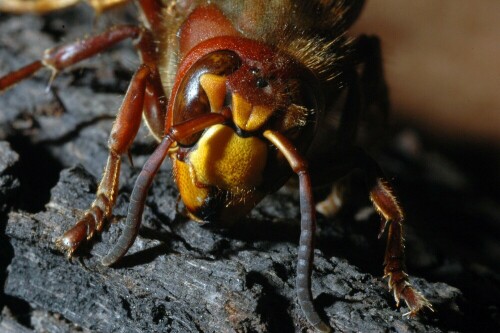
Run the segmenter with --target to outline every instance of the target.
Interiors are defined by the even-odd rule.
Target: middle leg
[[[390,290],[393,292],[395,300],[398,305],[401,299],[405,301],[410,310],[407,315],[415,315],[424,308],[432,309],[431,305],[422,294],[415,290],[410,284],[406,270],[405,264],[403,231],[404,213],[395,196],[388,182],[385,178],[378,164],[362,150],[354,147],[347,149],[339,149],[332,153],[332,157],[327,161],[323,161],[322,169],[331,169],[333,177],[346,176],[356,169],[362,170],[366,177],[366,182],[369,189],[369,196],[372,203],[376,210],[382,218],[380,229],[378,237],[382,236],[386,228],[388,228],[387,244],[384,262],[384,277],[387,277]]]
[[[401,299],[405,301],[410,311],[404,315],[414,316],[424,308],[427,308],[433,311],[432,306],[424,296],[413,288],[409,281],[406,271],[405,262],[403,228],[404,214],[388,182],[379,176],[375,176],[368,179],[371,185],[370,190],[370,198],[376,210],[382,218],[382,222],[378,236],[380,239],[388,225],[387,243],[384,261],[384,277],[388,278],[389,288],[393,293],[398,307]]]
[[[142,62],[154,68],[156,64],[156,46],[151,32],[139,26],[129,25],[122,25],[113,27],[97,35],[71,43],[57,47],[45,50],[41,59],[37,60],[26,66],[0,77],[0,93],[10,88],[19,82],[29,77],[42,68],[47,68],[51,70],[53,78],[58,72],[67,68],[74,64],[94,56],[102,52],[107,50],[118,43],[126,39],[133,39],[137,49],[140,51]]]

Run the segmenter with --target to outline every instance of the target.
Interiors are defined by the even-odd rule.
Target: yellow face
[[[299,152],[306,148],[315,124],[315,108],[299,77],[286,66],[293,64],[291,59],[273,58],[266,55],[265,62],[253,60],[246,62],[233,51],[218,51],[209,54],[196,63],[185,75],[173,103],[173,125],[207,113],[219,113],[227,116],[228,122],[207,128],[204,132],[179,141],[175,151],[171,152],[176,182],[188,213],[193,220],[206,221],[229,222],[245,215],[268,193],[280,187],[292,173],[287,161],[269,141],[263,137],[263,132],[269,129],[280,132],[295,144]]]
[[[268,154],[268,144],[256,137],[241,138],[230,127],[223,125],[217,125],[208,129],[199,140],[184,161],[174,158],[174,171],[176,179],[183,201],[192,217],[197,220],[211,220],[215,218],[222,220],[226,220],[244,215],[264,196],[258,189],[261,185]]]

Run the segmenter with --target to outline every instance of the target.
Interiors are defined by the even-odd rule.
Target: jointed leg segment
[[[398,305],[401,298],[405,301],[410,309],[408,315],[414,315],[425,307],[432,309],[431,304],[418,292],[410,284],[405,269],[404,259],[403,228],[404,214],[381,170],[377,163],[364,152],[354,146],[359,113],[375,107],[377,118],[383,118],[387,113],[389,107],[386,84],[383,78],[382,60],[379,41],[376,37],[362,36],[356,42],[357,52],[360,56],[359,61],[363,66],[361,73],[354,71],[346,73],[346,79],[350,83],[345,108],[342,114],[336,145],[330,155],[320,161],[317,169],[321,175],[328,170],[332,175],[336,175],[335,180],[347,175],[355,169],[362,169],[366,176],[371,200],[375,208],[383,219],[380,228],[379,239],[388,225],[388,237],[384,263],[384,276],[389,278],[388,283]],[[335,200],[325,200],[319,204],[320,208],[327,213],[337,209]],[[332,193],[329,198],[334,199],[340,193]],[[366,114],[369,118],[371,111]]]
[[[101,34],[94,36],[72,43],[46,50],[41,60],[36,61],[18,70],[8,74],[0,78],[0,92],[9,88],[20,81],[27,78],[32,75],[40,69],[46,67],[53,71],[53,76],[62,70],[76,63],[89,58],[108,49],[118,43],[126,39],[139,39],[139,47],[145,44],[142,41],[151,39],[149,32],[141,27],[129,25],[123,25],[111,28]],[[155,52],[150,48],[146,48],[140,51],[146,55]]]
[[[399,307],[400,298],[405,301],[410,310],[406,315],[414,316],[425,307],[432,310],[431,304],[426,300],[424,296],[413,288],[409,282],[405,267],[403,229],[403,222],[404,218],[403,213],[387,182],[378,177],[370,191],[370,198],[376,209],[383,218],[379,234],[380,239],[386,226],[388,225],[388,237],[384,263],[384,277],[388,278],[389,289],[393,291],[396,302]]]
[[[101,231],[105,220],[111,216],[112,208],[115,203],[118,187],[121,162],[121,155],[127,152],[130,145],[135,137],[140,125],[144,101],[144,97],[145,87],[150,75],[150,70],[147,66],[142,65],[134,76],[125,97],[111,132],[108,144],[110,151],[107,164],[94,201],[89,209],[81,220],[77,222],[75,226],[65,232],[63,236],[57,240],[57,245],[61,248],[67,251],[69,258],[82,242],[87,239],[91,239],[96,231]]]
[[[123,257],[133,243],[137,235],[140,225],[146,197],[149,188],[161,164],[165,158],[171,145],[176,142],[192,135],[208,127],[218,124],[223,123],[226,119],[223,115],[212,113],[197,117],[176,125],[170,128],[155,151],[150,157],[145,164],[135,183],[133,191],[130,198],[130,202],[125,227],[120,237],[114,247],[102,260],[102,264],[108,266],[113,264]]]
[[[388,237],[384,263],[384,276],[389,278],[389,288],[394,294],[395,299],[398,305],[401,298],[405,301],[410,309],[409,315],[415,315],[421,310],[426,307],[432,310],[430,303],[418,292],[410,285],[404,262],[403,226],[404,216],[403,211],[396,199],[389,184],[385,179],[380,168],[377,163],[361,150],[356,148],[349,149],[340,149],[333,154],[338,160],[343,162],[343,165],[336,165],[346,174],[355,169],[361,169],[365,173],[369,190],[370,199],[376,210],[382,218],[380,229],[378,237],[380,238],[388,226]],[[328,201],[323,203],[327,205]],[[335,168],[335,164],[331,167]]]
[[[112,129],[108,142],[109,156],[94,202],[81,219],[57,241],[57,245],[67,251],[69,258],[84,240],[92,238],[95,233],[102,230],[104,221],[111,216],[117,193],[121,162],[121,155],[127,152],[138,131],[144,107],[152,107],[146,114],[156,119],[165,116],[164,104],[151,102],[151,98],[157,98],[164,96],[156,66],[156,50],[153,37],[149,31],[139,26],[124,25],[112,28],[98,35],[79,41],[59,47],[47,50],[42,59],[31,64],[0,79],[0,91],[9,87],[29,76],[41,68],[47,67],[53,70],[54,74],[78,62],[93,56],[128,38],[136,40],[136,46],[141,55],[143,63],[133,77]],[[149,92],[147,97],[145,91]]]

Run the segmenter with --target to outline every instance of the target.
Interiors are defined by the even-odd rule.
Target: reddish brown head
[[[182,140],[174,157],[174,170],[183,201],[192,217],[199,220],[232,219],[245,214],[270,191],[280,187],[290,174],[290,169],[284,157],[263,138],[262,133],[268,129],[280,132],[296,145],[299,151],[304,151],[310,142],[323,107],[319,86],[313,74],[290,56],[263,43],[238,36],[228,35],[205,39],[191,49],[185,56],[179,67],[168,109],[167,128],[205,113],[220,113],[228,116],[228,122],[208,129],[204,132]]]

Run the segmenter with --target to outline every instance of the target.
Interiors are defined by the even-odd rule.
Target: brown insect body
[[[226,75],[226,94],[235,93],[237,98],[252,106],[257,106],[251,114],[246,110],[237,110],[226,103],[225,108],[232,112],[234,130],[241,136],[261,135],[264,129],[272,128],[282,133],[294,131],[293,144],[303,155],[309,145],[324,108],[320,82],[324,85],[338,74],[339,61],[335,62],[335,50],[341,51],[349,45],[338,30],[339,39],[326,46],[322,44],[313,20],[306,15],[319,11],[312,5],[283,1],[272,1],[265,5],[239,1],[216,1],[209,5],[202,1],[177,3],[174,8],[184,8],[182,13],[172,10],[164,12],[163,22],[167,22],[160,34],[165,34],[160,38],[170,42],[160,44],[161,63],[160,70],[166,93],[171,96],[167,114],[166,128],[204,112],[210,112],[209,98],[205,96],[186,102],[184,94],[197,94],[192,90],[203,90],[198,83],[199,76],[192,79],[193,68],[210,60],[210,53],[229,52],[219,66],[225,66],[234,62]],[[180,146],[177,154],[173,154],[175,175],[183,200],[192,218],[205,221],[231,221],[247,214],[266,194],[279,188],[291,174],[288,164],[276,150],[244,155],[236,153],[219,160],[218,173],[240,173],[232,168],[221,169],[221,165],[240,165],[245,162],[251,174],[232,180],[232,185],[209,170],[202,170],[203,175],[198,175],[195,166],[200,164],[199,155],[208,153],[195,153],[199,147],[184,147]],[[299,85],[303,85],[302,89],[309,99],[307,107],[292,102],[293,94],[298,94]],[[210,142],[221,144],[230,139],[228,132],[223,130],[218,137],[211,137]],[[245,151],[257,146],[258,138],[253,144],[243,145],[241,139],[239,145]],[[315,63],[316,68],[309,68],[294,57],[301,57],[310,66]],[[171,61],[171,54],[179,55],[180,64]],[[186,20],[175,20],[176,15],[183,16],[188,13]],[[189,158],[191,152],[197,158],[194,164]],[[214,163],[215,154],[211,153],[207,157]],[[305,21],[309,21],[309,27],[296,23]],[[200,98],[205,98],[205,106],[200,106]],[[252,15],[261,18],[257,25]],[[260,117],[264,119],[256,122],[250,121]],[[175,79],[170,75],[177,71]],[[265,87],[257,87],[262,81]]]
[[[329,182],[359,167],[366,173],[374,206],[384,219],[380,233],[389,225],[389,238],[385,262],[385,272],[397,301],[403,297],[413,314],[430,304],[410,286],[404,268],[402,234],[403,213],[376,163],[354,145],[358,112],[372,103],[384,108],[386,100],[377,39],[364,37],[352,41],[343,35],[359,14],[363,1],[209,1],[179,1],[137,0],[144,18],[144,27],[118,26],[94,37],[47,51],[42,59],[0,79],[0,90],[7,88],[45,66],[56,72],[106,49],[126,38],[134,38],[142,63],[131,82],[110,135],[108,161],[94,202],[83,218],[57,241],[71,256],[81,243],[102,230],[104,221],[110,217],[116,196],[122,154],[127,152],[139,128],[141,116],[160,143],[141,171],[131,196],[125,228],[117,244],[103,260],[103,264],[111,265],[121,258],[132,244],[137,234],[148,189],[162,161],[168,156],[172,158],[176,182],[189,216],[196,220],[227,223],[246,214],[267,194],[279,188],[294,172],[298,175],[301,192],[300,201],[302,218],[297,270],[297,292],[299,302],[309,322],[319,331],[328,331],[329,327],[319,317],[312,304],[311,283],[315,213],[311,179],[317,165],[328,170]],[[328,158],[310,159],[311,169],[305,157],[325,112],[331,111],[337,96],[347,87],[345,109],[341,114],[337,130],[328,137]],[[19,0],[7,0],[14,6]],[[359,64],[364,65],[364,70],[357,69]],[[110,0],[109,6],[117,4]]]

